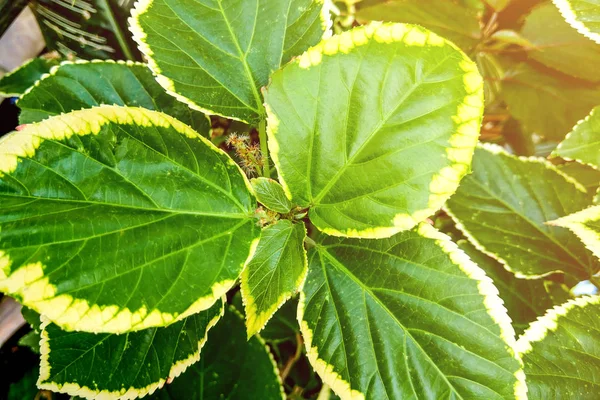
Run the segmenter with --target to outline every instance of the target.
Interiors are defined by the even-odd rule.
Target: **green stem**
[[[128,60],[132,61],[136,61],[136,60],[123,34],[121,27],[117,21],[113,11],[110,7],[111,7],[106,0],[102,0],[104,7],[105,12],[112,29],[124,55]]]
[[[260,121],[258,128],[261,151],[263,159],[263,176],[270,179],[269,155],[267,142],[266,129],[266,122],[264,119]]]
[[[325,383],[323,383],[322,387],[318,395],[317,400],[328,400],[330,397],[330,387]]]

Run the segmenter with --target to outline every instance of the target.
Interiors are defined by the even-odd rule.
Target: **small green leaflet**
[[[518,279],[513,274],[506,270],[501,263],[477,250],[472,244],[463,240],[458,243],[460,249],[464,251],[493,281],[499,292],[499,296],[502,300],[514,327],[518,334],[522,333],[528,326],[533,321],[554,305],[550,296],[547,292],[544,280],[536,280]]]
[[[147,56],[150,67],[157,76],[157,80],[169,93],[193,107],[209,114],[216,114],[255,124],[265,116],[260,89],[268,83],[269,76],[292,58],[321,40],[330,23],[328,13],[323,0],[142,0],[137,3],[130,20],[131,29],[141,51]]]
[[[285,397],[277,368],[267,346],[257,335],[247,340],[245,333],[243,317],[230,308],[219,323],[209,332],[207,345],[202,351],[200,361],[192,366],[182,375],[149,398],[153,400],[200,400],[207,399],[252,400],[281,400]]]
[[[597,205],[559,219],[555,221],[550,221],[549,224],[556,226],[564,227],[570,230],[580,238],[587,248],[591,251],[600,259],[600,205]]]
[[[167,325],[210,307],[233,286],[255,246],[260,232],[253,217],[256,207],[249,183],[237,165],[225,154],[186,125],[164,114],[139,108],[104,106],[53,117],[2,138],[0,148],[0,290],[18,298],[23,304],[44,315],[65,330],[117,333]]]
[[[303,243],[306,236],[306,229],[303,223],[293,223],[288,220],[282,220],[264,229],[254,256],[242,273],[241,288],[246,314],[248,338],[261,330],[279,307],[294,294],[298,291],[304,281],[307,271],[307,258]]]
[[[563,16],[569,24],[579,32],[585,36],[600,44],[600,4],[594,0],[553,0],[554,3],[558,8]]]
[[[166,327],[151,328],[122,335],[106,333],[98,334],[83,332],[67,332],[46,321],[42,326],[40,388],[56,392],[89,398],[133,398],[142,397],[162,387],[167,381],[175,378],[201,358],[201,351],[206,341],[209,330],[219,321],[224,311],[224,300],[219,300],[209,309],[193,315]]]
[[[19,96],[21,95],[38,80],[45,74],[48,73],[53,66],[58,64],[58,60],[52,59],[41,58],[35,58],[27,62],[15,70],[0,77],[0,96],[8,97]]]
[[[561,157],[567,160],[575,160],[581,163],[587,164],[600,170],[600,107],[596,107],[591,112],[584,120],[580,121],[559,145],[552,155]]]
[[[261,177],[250,180],[254,190],[258,201],[270,210],[283,214],[289,213],[292,207],[292,204],[286,195],[282,186],[276,181],[268,178]]]
[[[502,80],[502,95],[508,106],[511,115],[521,122],[526,130],[532,131],[548,138],[562,140],[578,121],[588,115],[591,109],[600,103],[600,86],[576,80],[567,81],[531,64],[522,63],[515,66],[511,66]]]
[[[474,63],[450,43],[425,29],[414,25],[372,23],[327,39],[275,73],[265,95],[268,118],[267,130],[271,154],[279,173],[280,182],[295,204],[310,208],[309,217],[318,229],[330,235],[375,238],[387,237],[399,231],[409,229],[435,212],[456,189],[461,178],[467,173],[478,136],[483,107],[482,80]]]
[[[529,399],[563,399],[596,400],[600,391],[600,319],[600,296],[586,297],[571,300],[564,304],[553,309],[532,324],[516,344],[523,359],[529,395]]]
[[[481,10],[465,4],[459,4],[445,0],[364,0],[356,3],[357,10],[356,15],[357,20],[362,22],[375,21],[385,21],[418,24],[450,40],[466,52],[470,51],[480,42],[482,35],[479,21]]]
[[[486,145],[477,148],[473,161],[473,173],[464,179],[455,195],[447,202],[446,207],[460,229],[478,248],[499,261],[519,277],[536,278],[558,272],[563,272],[583,280],[600,270],[600,261],[587,251],[576,236],[562,228],[550,226],[545,223],[580,210],[591,203],[593,194],[587,192],[578,182],[563,174],[542,158],[527,158],[511,156],[497,146]]]
[[[210,130],[210,120],[203,114],[191,109],[163,91],[146,65],[132,62],[97,61],[90,62],[80,61],[74,63],[65,61],[58,67],[53,68],[50,73],[22,96],[18,103],[21,113],[19,117],[21,125],[41,121],[48,117],[104,104],[141,107],[152,110],[161,111],[189,125],[203,136],[208,137]]]
[[[530,58],[563,73],[593,82],[600,82],[600,76],[596,67],[600,62],[600,46],[577,32],[567,24],[556,8],[551,3],[544,3],[537,7],[526,17],[521,32],[522,36],[531,42],[534,46],[527,53]]]
[[[505,310],[490,279],[447,237],[426,224],[421,224],[417,229],[400,233],[388,239],[377,240],[326,238],[309,252],[309,272],[301,297],[298,314],[309,360],[322,379],[343,399],[403,399],[408,398],[521,399],[526,397],[524,378],[519,361],[514,351],[514,333]]]

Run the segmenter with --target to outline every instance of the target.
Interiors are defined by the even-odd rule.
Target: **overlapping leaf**
[[[523,336],[519,338],[517,346],[524,363],[528,389],[530,399],[567,399],[590,400],[597,399],[600,388],[600,320],[597,316],[600,312],[600,296],[577,298],[553,309],[530,326]]]
[[[171,383],[155,393],[150,399],[161,400],[191,400],[214,399],[251,400],[259,398],[263,400],[280,400],[285,398],[277,368],[268,349],[260,338],[255,336],[247,340],[245,334],[243,318],[237,312],[230,310],[225,313],[223,318],[208,335],[208,344],[203,350],[199,362],[190,367],[185,373]]]
[[[251,336],[260,331],[281,305],[298,291],[306,276],[307,270],[307,263],[306,254],[303,243],[306,236],[306,229],[303,223],[293,223],[288,220],[281,220],[274,224],[264,229],[254,256],[242,273],[241,290],[245,306],[248,336]]]
[[[212,306],[234,283],[241,272],[259,233],[252,216],[256,206],[245,177],[230,158],[184,124],[164,114],[139,108],[105,106],[54,117],[2,138],[0,145],[0,290],[9,293],[65,329],[115,333],[166,325]]]
[[[203,114],[191,109],[164,92],[161,86],[157,83],[148,67],[142,63],[103,61],[86,62],[80,61],[76,63],[66,62],[59,67],[53,69],[51,73],[39,82],[19,100],[18,105],[21,110],[19,118],[21,124],[38,122],[49,117],[63,113],[105,104],[110,105],[133,106],[164,112],[189,125],[204,136],[209,136],[210,120]]]
[[[597,107],[583,120],[578,123],[568,135],[565,140],[560,143],[557,148],[552,154],[568,160],[575,160],[579,162],[587,164],[597,169],[600,169],[600,107]]]
[[[535,8],[527,17],[520,33],[535,46],[527,52],[529,57],[563,73],[594,82],[600,82],[600,77],[595,66],[600,62],[600,46],[592,41],[576,32],[572,27],[567,24],[556,8],[552,4],[546,3]]]
[[[582,34],[600,44],[600,4],[594,0],[553,0],[554,3],[558,8],[563,16],[570,25]]]
[[[201,351],[206,341],[210,329],[219,321],[224,311],[224,301],[218,301],[211,308],[186,318],[167,327],[151,328],[122,335],[106,333],[100,334],[81,332],[66,332],[47,321],[43,326],[41,346],[41,368],[39,386],[43,389],[90,398],[137,398],[153,392],[164,385],[167,380],[172,380],[201,358]]]
[[[557,168],[562,172],[572,177],[581,184],[591,193],[597,192],[600,186],[600,170],[595,169],[587,165],[582,164],[578,162],[571,162],[563,164],[557,165]]]
[[[475,65],[461,52],[442,38],[420,27],[411,25],[375,23],[357,28],[326,40],[274,74],[266,93],[269,145],[282,184],[294,204],[310,208],[309,217],[316,227],[327,234],[360,237],[387,237],[401,230],[409,229],[438,209],[455,190],[460,180],[468,170],[478,134],[483,104],[482,81]]]
[[[49,72],[52,67],[58,63],[58,61],[53,59],[39,58],[34,58],[15,70],[5,75],[0,78],[0,96],[10,97],[13,96],[20,96],[30,87],[45,74]]]
[[[326,238],[309,253],[309,273],[302,294],[298,316],[310,361],[323,380],[343,399],[465,398],[505,399],[524,398],[525,389],[520,364],[513,350],[514,334],[508,317],[495,288],[482,270],[470,261],[447,237],[424,223],[417,230],[403,232],[388,239],[368,240]]]
[[[132,30],[142,52],[148,56],[150,66],[157,75],[159,83],[172,94],[194,107],[208,112],[255,123],[264,117],[263,101],[259,90],[267,84],[270,74],[292,58],[318,42],[324,34],[329,18],[324,9],[324,0],[319,0],[144,0],[137,3],[131,20]]]
[[[505,153],[494,145],[477,148],[473,162],[473,173],[463,180],[457,192],[448,202],[446,207],[462,230],[476,246],[500,261],[511,271],[521,277],[538,277],[561,271],[584,280],[600,269],[600,263],[580,242],[577,237],[565,229],[547,225],[546,222],[559,218],[580,210],[590,204],[593,194],[587,193],[582,186],[541,159],[531,158],[518,158]]]
[[[594,206],[579,212],[566,216],[555,221],[550,221],[550,224],[553,225],[567,228],[579,237],[589,250],[592,251],[600,260],[600,206]]]

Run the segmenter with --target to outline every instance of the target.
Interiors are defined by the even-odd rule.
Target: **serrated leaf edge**
[[[242,272],[241,277],[240,291],[241,291],[243,305],[246,312],[246,317],[245,321],[248,334],[248,338],[259,333],[266,325],[280,308],[296,293],[302,290],[308,273],[308,261],[306,249],[302,248],[304,263],[303,271],[295,283],[296,291],[289,291],[281,293],[275,303],[265,311],[258,313],[254,298],[251,294],[251,290],[248,286],[249,270],[246,266]],[[307,228],[302,222],[302,226],[305,238],[307,234]],[[290,228],[294,230],[294,224]]]
[[[600,205],[596,205],[558,219],[557,220],[546,222],[550,225],[563,227],[568,229],[572,232],[584,243],[585,247],[589,250],[600,260],[600,232],[591,229],[585,225],[585,222],[591,221],[595,222],[600,220]]]
[[[41,333],[40,348],[40,374],[37,383],[38,388],[55,392],[92,399],[99,398],[108,400],[113,399],[127,400],[139,398],[153,393],[158,389],[162,388],[168,379],[161,378],[159,381],[142,388],[129,387],[121,389],[121,391],[97,390],[71,382],[60,384],[46,380],[50,378],[51,372],[51,367],[49,363],[50,345],[50,340],[47,333],[46,328],[51,322],[48,318],[42,315]],[[201,340],[197,343],[198,347],[197,351],[184,360],[181,360],[172,365],[167,378],[172,379],[176,378],[188,369],[187,368],[200,360],[201,351],[207,341],[209,332],[218,322],[224,316],[226,299],[223,295],[221,298],[221,309],[219,314],[209,321]]]
[[[591,304],[595,305],[600,304],[600,296],[594,296],[584,296],[572,299],[561,305],[556,306],[548,311],[531,324],[519,338],[517,342],[516,349],[520,355],[524,355],[533,351],[532,343],[539,342],[543,340],[549,333],[555,331],[558,327],[558,319],[565,316],[572,310],[577,307],[582,308]]]
[[[460,66],[464,73],[463,80],[468,93],[459,105],[454,119],[458,125],[456,130],[448,140],[451,147],[446,148],[446,157],[453,162],[433,176],[430,185],[431,190],[427,207],[409,214],[401,213],[394,216],[390,222],[392,226],[368,228],[363,230],[353,229],[340,230],[330,227],[316,225],[320,231],[332,236],[375,239],[389,237],[401,231],[411,229],[431,215],[442,206],[447,197],[456,191],[456,187],[449,189],[455,185],[448,185],[448,182],[459,182],[467,174],[479,134],[479,129],[483,116],[483,80],[476,65],[464,52],[451,42],[417,25],[397,23],[384,23],[376,21],[333,36],[320,42],[292,61],[301,68],[308,69],[321,63],[324,55],[347,54],[354,48],[368,44],[371,39],[381,43],[403,43],[409,45],[422,47],[429,46],[450,46],[462,55]],[[294,199],[280,168],[279,147],[277,140],[277,133],[280,120],[265,102],[269,151],[278,172],[279,180],[288,198]]]
[[[162,71],[156,62],[153,57],[154,53],[146,42],[147,35],[144,31],[140,23],[139,18],[148,11],[154,0],[138,0],[134,5],[132,9],[130,18],[128,19],[130,32],[133,34],[132,38],[138,45],[139,51],[146,56],[148,66],[155,76],[156,80],[168,94],[174,97],[181,102],[196,110],[208,115],[215,115],[246,123],[250,123],[250,121],[221,113],[202,106],[190,99],[178,93],[175,88],[175,84],[173,80],[161,74]],[[331,36],[331,30],[333,23],[330,17],[330,6],[328,0],[313,0],[316,4],[321,4],[321,11],[320,15],[321,21],[321,25],[324,30],[323,38]]]
[[[4,79],[9,77],[17,73],[21,70],[26,68],[29,64],[33,63],[37,58],[36,59],[35,57],[28,60],[24,63],[20,65],[20,66],[5,74],[0,77],[0,85]],[[13,97],[21,95],[18,93],[10,93],[4,92],[0,89],[0,96],[7,97]]]
[[[451,217],[457,228],[468,240],[476,249],[502,264],[505,269],[520,279],[539,279],[557,273],[564,273],[560,270],[555,270],[539,275],[527,275],[512,269],[508,262],[502,258],[499,254],[489,251],[478,241],[452,212],[447,205],[442,206],[443,211]],[[567,181],[575,186],[580,192],[587,193],[586,188],[572,177],[563,172],[547,160],[539,157],[533,157],[517,156],[510,154],[499,145],[488,143],[479,143],[478,147],[486,150],[494,154],[505,156],[525,162],[542,164],[547,168],[557,173]]]
[[[563,17],[567,22],[570,26],[577,30],[579,33],[597,43],[600,44],[600,34],[592,32],[583,22],[579,21],[577,16],[575,12],[570,5],[568,0],[552,0],[554,4],[558,9]]]
[[[235,285],[236,280],[226,280],[214,283],[211,289],[212,294],[199,298],[186,310],[180,314],[164,313],[154,309],[150,314],[146,308],[131,310],[114,305],[100,307],[81,299],[76,299],[66,293],[55,297],[56,288],[44,275],[42,262],[24,265],[8,275],[12,261],[6,252],[0,250],[0,291],[18,296],[23,304],[46,316],[63,329],[93,332],[119,333],[159,326],[165,326],[209,308]],[[0,175],[14,171],[18,167],[19,157],[32,157],[44,139],[60,139],[74,135],[93,135],[99,133],[103,124],[114,123],[172,127],[183,135],[202,141],[218,154],[227,155],[224,151],[215,147],[212,143],[185,124],[164,113],[133,107],[109,106],[100,106],[53,117],[38,123],[28,125],[24,130],[12,133],[0,138]],[[260,238],[252,240],[247,259],[242,266],[242,271],[253,256]],[[227,156],[227,163],[237,166],[248,190],[252,193],[251,185],[239,166]]]
[[[596,111],[600,111],[600,106],[592,109],[590,113],[584,118],[578,121],[576,125],[572,129],[558,145],[556,149],[551,153],[551,156],[557,156],[567,161],[575,161],[581,164],[587,165],[596,170],[600,170],[600,165],[596,165],[592,163],[587,162],[577,158],[571,158],[565,155],[561,154],[561,151],[563,146],[569,138],[575,135],[581,125],[588,123],[590,119],[594,116]]]
[[[490,316],[500,329],[500,337],[506,344],[512,357],[519,363],[520,367],[514,374],[516,380],[514,386],[514,393],[517,400],[527,400],[527,390],[522,360],[516,349],[515,332],[510,318],[500,298],[499,293],[492,280],[486,275],[485,271],[478,266],[446,235],[426,223],[421,223],[418,228],[418,233],[425,238],[433,239],[450,258],[453,263],[468,277],[477,281],[478,292],[484,299],[484,304]],[[334,366],[319,358],[318,349],[312,345],[313,333],[304,319],[305,293],[301,290],[297,316],[302,335],[304,339],[308,358],[312,366],[322,379],[342,400],[364,400],[366,395],[352,388],[349,382],[345,381],[335,370]]]

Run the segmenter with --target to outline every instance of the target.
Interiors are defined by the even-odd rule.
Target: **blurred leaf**
[[[37,380],[39,373],[39,368],[35,367],[24,375],[22,379],[10,385],[8,396],[7,400],[32,400],[35,398],[39,391],[36,385]]]
[[[41,57],[32,59],[13,71],[5,75],[0,78],[0,96],[11,97],[16,96],[20,96],[45,74],[48,73],[53,66],[58,64],[58,60],[54,58],[45,58]]]
[[[0,0],[0,37],[17,17],[27,4],[29,0]]]
[[[546,3],[536,8],[527,16],[521,34],[537,47],[528,52],[529,57],[549,67],[569,75],[595,82],[600,82],[600,73],[598,73],[598,65],[600,65],[600,45],[580,34],[565,21],[555,6],[550,3]]]
[[[595,193],[598,189],[600,185],[600,171],[593,168],[589,166],[576,162],[571,162],[563,164],[557,166],[561,171],[572,177],[580,183],[591,193]]]
[[[298,305],[298,300],[297,297],[286,302],[274,315],[261,332],[260,336],[269,342],[281,342],[294,339],[297,332],[299,332],[299,326],[296,317],[296,313]]]
[[[66,57],[74,57],[86,59],[122,59],[135,60],[141,58],[128,30],[127,18],[135,0],[33,0],[33,9],[49,49],[56,50]]]
[[[19,346],[26,347],[36,354],[40,354],[40,344],[39,346],[40,338],[40,334],[34,331],[31,331],[26,334],[19,340],[18,344]]]

